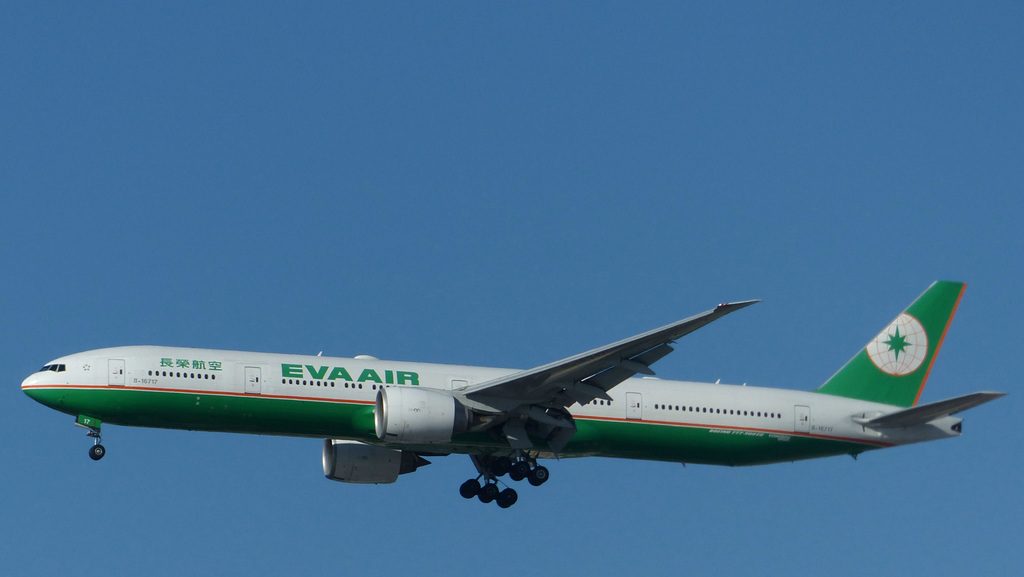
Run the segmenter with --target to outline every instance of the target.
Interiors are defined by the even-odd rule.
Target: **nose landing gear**
[[[101,428],[102,422],[98,419],[84,415],[78,415],[75,425],[87,429],[88,431],[87,435],[94,439],[94,444],[89,450],[89,455],[92,460],[97,461],[101,459],[105,456],[106,450],[101,443]]]

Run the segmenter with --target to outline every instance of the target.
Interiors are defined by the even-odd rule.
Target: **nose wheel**
[[[106,451],[102,444],[97,443],[89,449],[89,455],[91,459],[97,461],[103,458],[106,452]]]
[[[94,438],[94,445],[89,450],[89,456],[92,460],[97,461],[103,458],[106,453],[106,448],[100,443],[102,442],[100,431],[98,427],[89,427],[88,436]]]

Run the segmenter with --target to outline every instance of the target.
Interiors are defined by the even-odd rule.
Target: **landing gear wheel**
[[[513,464],[509,472],[509,477],[514,481],[521,481],[529,475],[530,469],[529,464],[524,461],[520,461]]]
[[[97,461],[103,458],[106,451],[102,444],[94,444],[89,450],[89,455],[92,460]]]
[[[493,459],[490,465],[490,472],[496,477],[500,477],[508,473],[512,466],[512,462],[510,458],[504,456],[500,456]]]
[[[478,499],[483,503],[489,503],[495,500],[499,494],[499,490],[496,483],[486,483],[480,490],[478,494]]]
[[[459,493],[463,498],[470,499],[478,495],[481,489],[480,482],[476,479],[469,479],[460,486]]]
[[[500,492],[496,499],[498,506],[504,509],[508,508],[515,504],[518,498],[517,492],[511,488],[506,488]]]
[[[529,474],[529,483],[534,486],[540,486],[548,480],[549,476],[549,472],[547,468],[543,466],[536,466]]]

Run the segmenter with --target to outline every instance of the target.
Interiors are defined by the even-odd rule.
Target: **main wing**
[[[545,365],[468,387],[460,391],[466,398],[503,407],[529,405],[566,408],[575,403],[585,404],[597,398],[610,400],[607,391],[636,374],[654,375],[649,366],[673,351],[670,343],[732,312],[759,302],[759,299],[722,304],[713,309],[668,325],[589,351]]]

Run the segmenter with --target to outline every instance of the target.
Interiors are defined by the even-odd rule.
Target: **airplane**
[[[927,404],[917,404],[966,284],[938,280],[818,389],[809,391],[665,380],[653,377],[651,365],[671,352],[674,341],[716,320],[760,301],[733,302],[656,329],[548,364],[524,370],[388,361],[365,355],[343,358],[152,346],[129,346],[94,350],[57,358],[23,381],[22,389],[30,398],[73,417],[94,441],[88,455],[98,462],[106,453],[101,437],[102,424],[321,438],[323,471],[327,479],[350,483],[391,483],[429,463],[426,457],[469,454],[478,474],[458,488],[463,497],[508,508],[519,499],[510,483],[525,480],[538,487],[550,477],[541,459],[595,456],[730,466],[761,465],[862,452],[962,435],[962,420],[952,415],[1005,395],[987,390]]]

